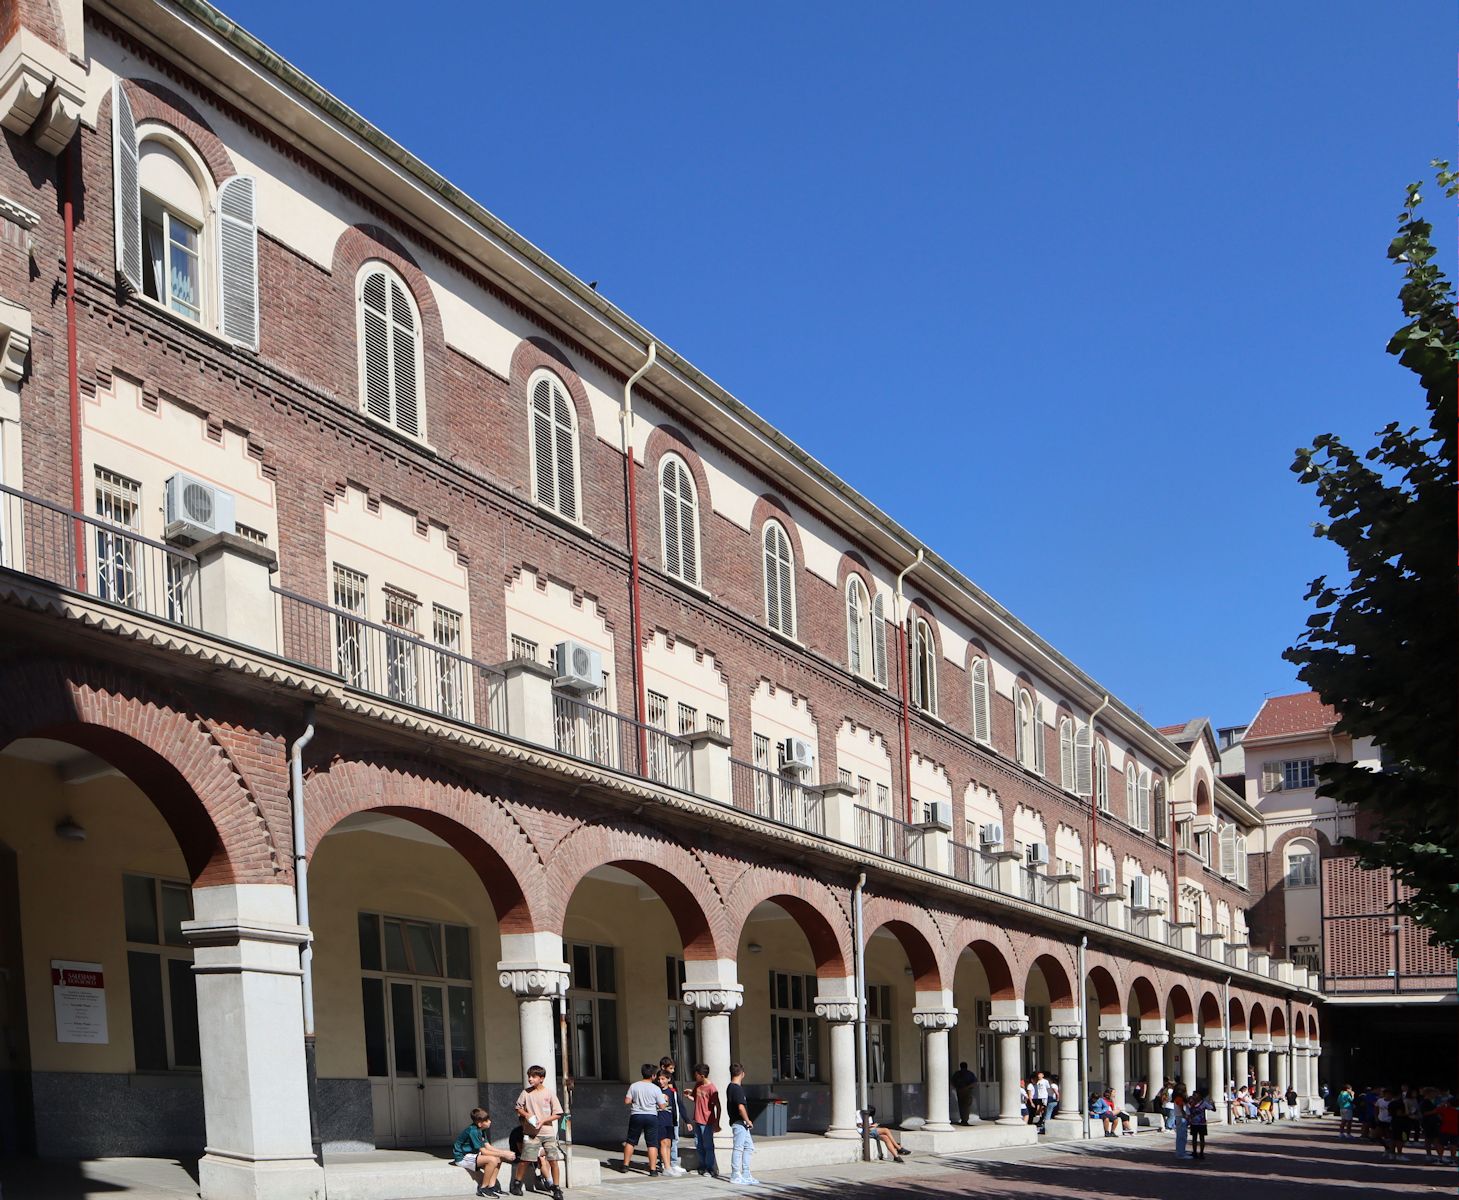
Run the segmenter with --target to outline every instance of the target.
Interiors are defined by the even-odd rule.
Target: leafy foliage
[[[1357,842],[1362,866],[1391,869],[1415,891],[1400,909],[1430,930],[1431,941],[1459,948],[1459,712],[1455,712],[1459,571],[1456,567],[1456,368],[1459,364],[1459,336],[1453,287],[1436,264],[1431,224],[1420,216],[1422,185],[1410,184],[1388,256],[1405,270],[1399,297],[1407,322],[1393,335],[1386,350],[1417,377],[1427,396],[1428,428],[1386,426],[1374,447],[1360,454],[1329,433],[1297,452],[1293,468],[1303,483],[1312,484],[1329,519],[1314,530],[1344,552],[1350,576],[1345,584],[1317,578],[1306,595],[1316,607],[1305,632],[1283,656],[1299,666],[1298,676],[1340,714],[1337,732],[1371,739],[1382,748],[1383,770],[1371,771],[1349,764],[1324,765],[1317,794],[1353,804],[1373,820],[1359,823],[1370,836]],[[1459,192],[1459,175],[1435,160],[1437,185],[1450,200]]]

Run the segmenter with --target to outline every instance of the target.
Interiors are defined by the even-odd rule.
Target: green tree
[[[1292,468],[1304,484],[1313,484],[1328,520],[1315,526],[1315,536],[1331,541],[1346,557],[1349,577],[1344,584],[1316,578],[1306,595],[1315,607],[1305,631],[1284,656],[1299,667],[1298,677],[1339,712],[1338,732],[1373,739],[1383,750],[1383,770],[1369,771],[1347,763],[1323,766],[1318,794],[1354,805],[1375,820],[1361,825],[1372,836],[1358,841],[1359,862],[1368,868],[1390,868],[1415,891],[1400,908],[1430,931],[1430,941],[1459,949],[1459,715],[1456,711],[1456,615],[1459,602],[1459,570],[1456,566],[1456,384],[1459,338],[1452,285],[1436,264],[1431,224],[1420,216],[1422,185],[1411,183],[1388,256],[1404,268],[1399,296],[1406,321],[1386,347],[1417,378],[1427,397],[1427,428],[1387,425],[1374,447],[1360,454],[1329,433],[1298,452]],[[1438,159],[1432,163],[1440,190],[1451,200],[1459,191],[1459,176]]]

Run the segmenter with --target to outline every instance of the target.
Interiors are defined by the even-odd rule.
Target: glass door
[[[417,985],[412,981],[390,980],[388,985],[390,1043],[390,1089],[395,1145],[419,1145],[425,1141],[424,1104],[423,1095],[426,1088],[422,1066],[421,1032],[416,995]]]

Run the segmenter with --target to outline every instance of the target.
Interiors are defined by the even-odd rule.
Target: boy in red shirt
[[[708,1175],[716,1179],[723,1178],[718,1171],[713,1135],[720,1130],[721,1108],[718,1090],[709,1079],[709,1067],[701,1063],[693,1068],[694,1082],[691,1094],[693,1102],[695,1145],[698,1158],[698,1172],[700,1176]]]

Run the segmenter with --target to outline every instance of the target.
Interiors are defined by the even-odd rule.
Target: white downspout
[[[322,1141],[318,1123],[315,1020],[312,963],[313,954],[308,885],[308,860],[306,840],[302,754],[316,733],[314,708],[311,704],[306,711],[305,731],[293,742],[290,753],[291,827],[294,859],[296,909],[296,922],[307,934],[300,946],[301,992],[307,1095],[311,1141],[315,1159],[322,1167]]]
[[[853,952],[854,984],[856,992],[856,1082],[858,1098],[858,1131],[862,1144],[863,1161],[870,1161],[870,1136],[865,1116],[869,1101],[868,1090],[868,1060],[865,986],[865,970],[863,936],[863,891],[867,875],[864,871],[859,874],[853,893]]]
[[[918,548],[915,559],[897,575],[894,596],[894,625],[897,630],[902,711],[903,786],[905,790],[903,810],[900,819],[910,823],[913,819],[910,771],[911,763],[910,700],[910,677],[912,669],[911,657],[910,630],[903,627],[903,585],[906,575],[924,562],[924,549]]]
[[[1091,1121],[1088,1084],[1089,1080],[1089,1049],[1087,1023],[1087,995],[1086,953],[1088,940],[1087,936],[1082,936],[1078,947],[1079,1005],[1079,1018],[1081,1057],[1081,1077],[1079,1083],[1079,1096],[1082,1113],[1083,1138],[1087,1141],[1091,1136]],[[1116,1097],[1117,1104],[1122,1102],[1123,1097]]]

